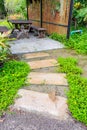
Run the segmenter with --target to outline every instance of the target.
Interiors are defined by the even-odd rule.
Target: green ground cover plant
[[[59,67],[58,72],[62,72],[66,73],[67,78],[69,86],[69,90],[67,94],[68,99],[68,103],[69,109],[73,117],[82,122],[87,126],[87,78],[85,78],[81,77],[82,69],[76,65],[78,65],[78,60],[74,58],[70,57],[66,58],[59,57],[61,58],[58,58],[58,62],[59,64],[58,69]]]
[[[20,61],[12,60],[13,61],[9,61],[4,64],[4,67],[0,68],[0,113],[1,113],[8,108],[8,106],[12,104],[14,100],[14,99],[16,96],[18,89],[22,87],[25,83],[26,77],[30,71],[30,68],[28,64],[24,62]]]
[[[83,33],[81,34],[75,34],[71,36],[69,40],[65,38],[67,37],[66,36],[60,35],[56,33],[54,33],[49,37],[51,38],[58,41],[62,42],[66,47],[76,50],[76,52],[80,53],[81,54],[87,54],[87,30],[83,29]]]

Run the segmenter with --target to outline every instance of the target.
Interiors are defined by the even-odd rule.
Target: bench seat
[[[44,38],[46,35],[46,29],[44,28],[38,27],[31,25],[31,29],[33,29],[34,33],[38,33],[38,37],[40,38]]]
[[[0,32],[3,33],[8,31],[8,28],[5,26],[0,26]]]

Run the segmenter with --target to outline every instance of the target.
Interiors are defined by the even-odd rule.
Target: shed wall
[[[42,18],[43,24],[42,22],[42,27],[46,28],[48,33],[50,34],[54,32],[56,32],[60,34],[66,34],[67,32],[67,27],[61,26],[55,24],[65,25],[67,26],[68,24],[69,9],[70,5],[70,0],[53,0],[56,2],[60,2],[60,5],[59,10],[56,10],[56,3],[54,4],[53,5],[52,0],[42,0]],[[36,2],[33,0],[32,4],[29,5],[28,12],[29,19],[34,20],[33,23],[33,25],[40,26],[40,2],[37,0],[37,2]],[[51,24],[52,23],[53,23],[56,25]],[[50,21],[50,24],[49,23]]]

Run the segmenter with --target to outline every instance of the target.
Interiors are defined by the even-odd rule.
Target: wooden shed
[[[67,34],[67,38],[68,37],[70,30],[70,23],[72,11],[73,0],[29,0],[27,1],[28,7],[28,16],[29,20],[32,20],[33,21],[33,25],[46,28],[48,33],[51,34],[51,33],[56,32],[60,34]]]

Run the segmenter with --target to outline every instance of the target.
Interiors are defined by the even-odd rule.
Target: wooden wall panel
[[[46,31],[50,34],[54,32],[56,32],[60,34],[66,34],[67,32],[67,27],[63,27],[51,24],[43,23],[46,22],[52,22],[57,24],[68,25],[69,8],[70,4],[70,0],[56,0],[56,2],[60,1],[60,11],[58,12],[59,11],[54,11],[54,8],[52,7],[52,3],[51,1],[53,0],[42,0],[42,14],[43,22],[42,26],[48,30]],[[35,2],[34,0],[33,1],[32,5],[31,3],[28,9],[29,19],[38,20],[40,20],[40,5],[39,1]],[[33,22],[34,25],[39,26],[40,26],[40,22]]]

